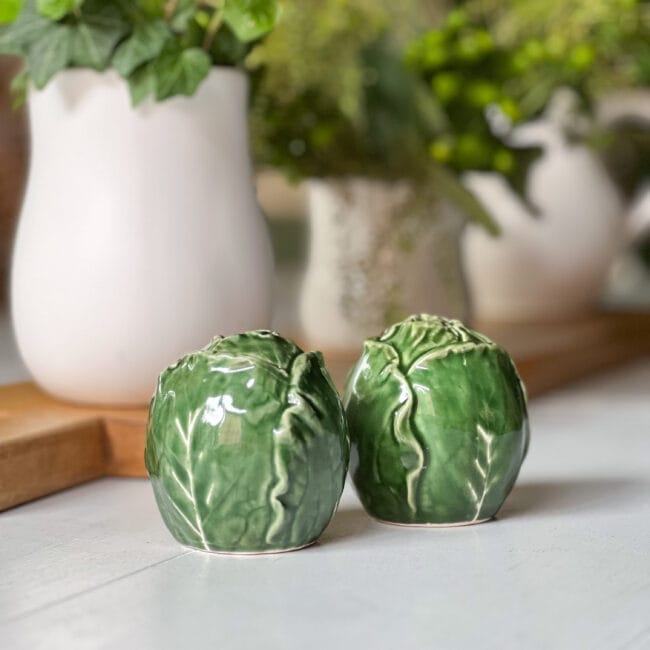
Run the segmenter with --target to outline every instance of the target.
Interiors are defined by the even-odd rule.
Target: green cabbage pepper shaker
[[[311,544],[319,537],[335,513],[343,488],[349,460],[349,440],[341,402],[319,352],[304,352],[293,343],[270,331],[256,331],[223,338],[218,336],[206,348],[188,355],[161,373],[150,408],[145,457],[157,503],[167,528],[181,544],[201,550],[228,553],[257,554],[294,550]]]
[[[383,522],[419,526],[446,526],[479,523],[494,517],[515,483],[529,443],[529,430],[525,390],[510,356],[494,342],[457,321],[428,315],[417,315],[390,327],[381,336],[366,340],[362,355],[349,375],[344,399],[352,445],[351,474],[362,504],[370,515]]]

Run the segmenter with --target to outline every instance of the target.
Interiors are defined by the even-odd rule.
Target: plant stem
[[[169,23],[172,19],[176,11],[178,0],[170,0],[165,4],[164,11],[164,17],[165,21]]]
[[[203,42],[203,50],[209,51],[214,40],[215,36],[223,21],[223,9],[216,9],[213,14],[207,26]]]

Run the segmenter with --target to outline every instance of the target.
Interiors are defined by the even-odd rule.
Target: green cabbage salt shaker
[[[416,526],[447,526],[480,523],[495,515],[512,489],[527,451],[529,435],[525,390],[510,356],[494,342],[456,321],[420,314],[388,328],[380,337],[366,340],[362,355],[349,376],[344,399],[352,444],[351,474],[362,503],[370,515],[383,522]]]
[[[174,537],[182,544],[199,550],[240,554],[272,553],[299,549],[316,541],[334,514],[342,492],[349,459],[349,442],[342,405],[319,352],[304,352],[293,343],[268,330],[215,339],[208,347],[186,356],[162,373],[150,407],[145,460],[162,518]]]

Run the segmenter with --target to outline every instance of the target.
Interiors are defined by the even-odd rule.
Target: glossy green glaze
[[[162,373],[150,407],[145,460],[161,515],[174,537],[183,544],[204,550],[237,553],[265,553],[301,548],[315,541],[332,518],[343,488],[349,457],[349,442],[342,405],[319,352],[304,353],[296,345],[272,332],[258,331],[215,340],[204,349],[188,355]]]
[[[513,486],[527,450],[529,436],[525,392],[510,356],[493,342],[456,321],[422,315],[412,317],[387,329],[381,337],[367,340],[361,357],[350,374],[344,399],[352,443],[351,473],[363,505],[372,517],[389,522],[418,525],[446,525],[479,522],[495,515]]]

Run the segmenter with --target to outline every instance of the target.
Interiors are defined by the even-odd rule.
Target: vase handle
[[[628,243],[633,243],[638,241],[650,234],[650,181],[646,181],[641,188],[631,203],[626,224],[626,235]]]

